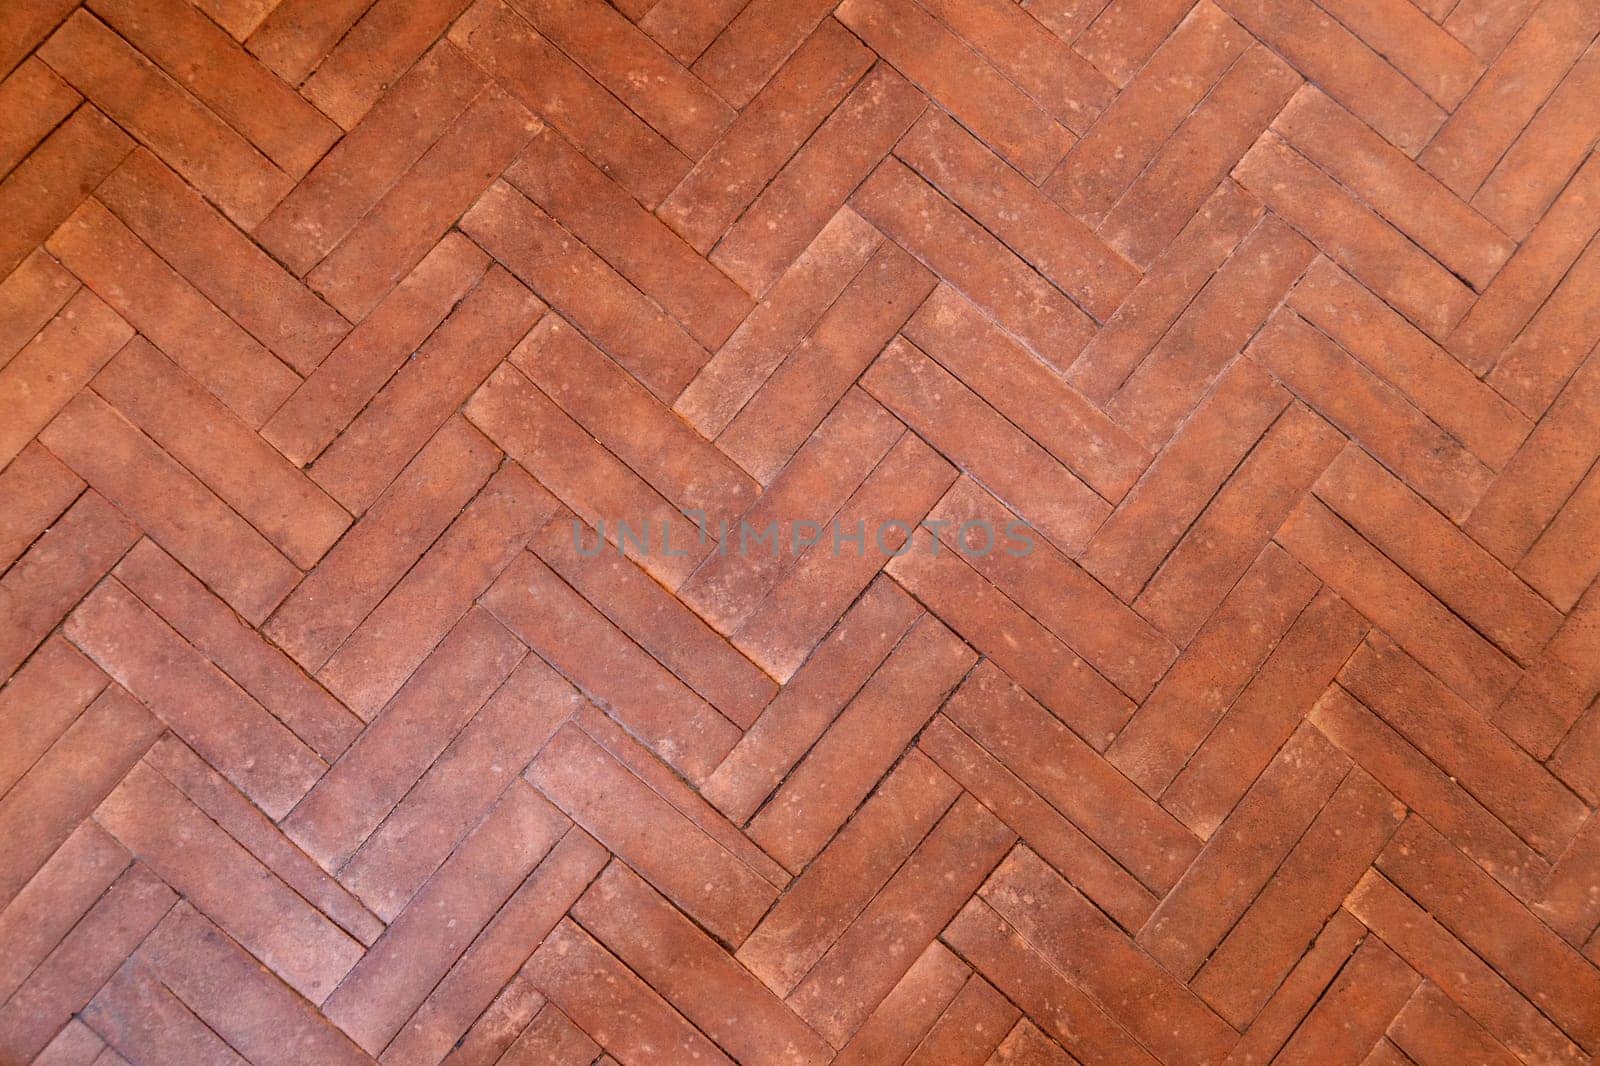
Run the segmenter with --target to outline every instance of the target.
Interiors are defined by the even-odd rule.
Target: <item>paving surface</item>
[[[0,1063],[569,1064],[1582,1063],[1600,1048],[1600,214],[1600,4],[1589,0],[110,0],[106,0],[0,3],[0,743]]]

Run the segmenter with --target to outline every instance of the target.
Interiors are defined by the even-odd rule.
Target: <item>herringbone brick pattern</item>
[[[0,1063],[720,1064],[1581,1063],[1600,1053],[1600,169],[1600,4],[1592,0],[71,0],[67,0],[5,0],[0,11],[0,695]],[[1021,531],[1032,552],[984,550],[983,530]],[[671,538],[647,551],[618,522]]]

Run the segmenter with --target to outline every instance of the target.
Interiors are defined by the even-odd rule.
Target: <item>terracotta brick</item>
[[[1170,244],[1297,88],[1301,80],[1294,70],[1262,46],[1248,48],[1181,124],[1097,227],[1101,237],[1136,265],[1147,266]]]
[[[1320,585],[1313,576],[1274,544],[1266,547],[1191,640],[1185,650],[1106,751],[1107,759],[1150,795],[1158,797],[1173,780],[1316,593]]]
[[[204,813],[283,882],[365,946],[371,944],[382,933],[383,923],[290,841],[266,815],[176,736],[165,736],[147,754],[144,761],[181,790]]]
[[[107,1050],[123,1061],[179,1061],[234,1064],[244,1062],[155,978],[143,961],[133,957],[121,967],[80,1012],[86,1023],[107,1039]]]
[[[253,237],[298,275],[304,275],[345,237],[386,192],[460,116],[485,84],[485,76],[458,50],[446,42],[430,50],[412,69],[399,79],[356,127],[318,161],[293,189],[253,231]]]
[[[937,940],[929,944],[905,974],[840,1051],[835,1061],[842,1066],[865,1066],[870,1063],[902,1063],[909,1057],[949,1004],[959,994],[971,970]]]
[[[521,779],[514,779],[503,797],[416,895],[323,1005],[325,1015],[374,1056],[386,1046],[456,958],[560,838],[570,822]]]
[[[977,656],[936,619],[926,616],[917,622],[817,741],[749,825],[749,835],[761,848],[796,873],[808,863],[868,794],[975,662]]]
[[[1597,556],[1594,550],[1595,531],[1600,528],[1600,475],[1592,468],[1517,569],[1517,574],[1559,608],[1570,611],[1597,574]]]
[[[1022,934],[1047,963],[1085,988],[1112,1017],[1169,1062],[1199,1062],[1214,1061],[1231,1046],[1236,1036],[1227,1024],[1155,962],[1126,941],[1120,931],[1026,847],[1015,849],[981,889],[979,897]]]
[[[1010,1031],[988,1061],[993,1066],[1069,1066],[1072,1061],[1064,1050],[1024,1016]],[[1034,7],[1043,6],[1039,2]]]
[[[705,437],[716,437],[798,343],[802,342],[827,309],[866,264],[882,240],[875,230],[848,208],[841,209],[741,325],[682,392],[672,406]]]
[[[1075,556],[1110,510],[1106,502],[1030,438],[1008,422],[986,402],[914,346],[897,338],[862,378],[867,391],[953,459],[970,476],[1010,502],[1021,518],[1069,556]]]
[[[465,410],[469,419],[531,472],[565,505],[586,522],[605,522],[609,540],[618,544],[618,522],[628,522],[630,529],[669,530],[662,535],[677,548],[644,553],[640,565],[670,588],[683,583],[700,554],[694,525],[645,482],[598,444],[518,371],[502,365],[474,395]]]
[[[57,1033],[34,1061],[45,1066],[77,1066],[94,1063],[102,1054],[113,1055],[117,1053],[108,1049],[102,1039],[78,1019],[72,1018]]]
[[[1484,0],[1461,0],[1448,12],[1442,22],[1444,28],[1484,60],[1493,59],[1539,5],[1537,0],[1513,0],[1507,3]]]
[[[959,792],[953,782],[926,758],[913,753],[891,771],[868,799],[860,811],[821,852],[740,947],[737,959],[779,996],[786,996],[849,926],[954,802]]]
[[[122,875],[34,972],[29,981],[0,1008],[0,1043],[12,1054],[29,1058],[50,1044],[53,1036],[85,1005],[177,900],[172,890],[142,865],[136,864]]]
[[[467,614],[407,681],[374,724],[370,726],[282,821],[285,833],[326,869],[337,873],[390,812],[402,800],[476,712],[506,680],[527,650],[481,607]]]
[[[0,243],[0,272],[8,274],[68,216],[133,147],[127,136],[92,105],[84,105],[47,137],[40,147],[0,181],[0,208],[12,221]]]
[[[225,605],[151,541],[141,539],[113,571],[118,580],[156,612],[186,640],[230,676],[232,680],[289,727],[321,757],[329,762],[340,754],[362,729],[360,721],[299,670],[284,654],[242,623]]]
[[[1592,44],[1507,152],[1473,198],[1473,206],[1513,236],[1525,239],[1583,163],[1593,143],[1594,99],[1600,92],[1600,52]]]
[[[1201,400],[1315,256],[1315,249],[1279,218],[1267,217],[1244,239],[1127,378],[1105,406],[1108,415],[1153,449],[1171,441],[1189,411]]]
[[[341,536],[352,520],[344,509],[161,353],[142,339],[135,338],[94,378],[93,389],[198,478],[300,568],[310,569]]]
[[[1361,765],[1408,807],[1425,817],[1475,861],[1520,898],[1536,898],[1549,871],[1550,865],[1459,783],[1451,778],[1407,739],[1343,689],[1331,686],[1307,716],[1317,728]]]
[[[935,937],[1016,840],[1014,835],[975,801],[964,797],[951,808],[856,920],[786,999],[790,1006],[836,1047],[842,1046],[914,963],[910,949]]]
[[[1052,805],[945,717],[940,714],[919,738],[919,748],[1031,846],[1041,857],[1083,892],[1126,930],[1133,932],[1143,925],[1156,905],[1155,897],[1087,835],[1059,813]]]
[[[1265,0],[1219,0],[1219,6],[1347,108],[1409,156],[1416,157],[1446,120],[1446,114],[1387,60],[1320,8],[1305,0],[1272,3]]]
[[[1305,156],[1357,195],[1451,271],[1482,291],[1513,251],[1516,244],[1405,155],[1316,88],[1307,85],[1274,120],[1271,127]]]
[[[574,326],[581,330],[663,402],[670,402],[685,387],[709,356],[680,327],[589,249],[574,242],[569,234],[513,188],[502,182],[495,184],[461,220],[463,230],[478,241],[535,291],[543,292]]]
[[[369,6],[360,0],[285,0],[274,7],[245,41],[247,49],[287,82],[298,85],[339,41]]]
[[[74,110],[82,98],[41,61],[30,58],[0,84],[0,114],[6,117],[7,127],[0,135],[0,174],[7,174],[32,151],[54,128]]]
[[[1519,660],[1530,661],[1560,625],[1561,615],[1437,512],[1358,448],[1348,448],[1324,473],[1316,487],[1317,495],[1369,541],[1471,625]]]
[[[1419,985],[1419,976],[1379,939],[1367,937],[1275,1061],[1306,1064],[1347,1059],[1352,1062],[1366,1057],[1370,1051],[1381,1053],[1383,1034]]]
[[[1436,598],[1315,499],[1305,499],[1296,508],[1275,539],[1350,604],[1476,707],[1491,708],[1510,690],[1517,677],[1514,663],[1452,614]]]
[[[714,0],[710,3],[702,3],[697,0],[645,0],[637,6],[647,9],[633,21],[682,64],[691,64],[742,9],[741,0]]]
[[[1024,261],[898,161],[890,160],[881,165],[850,200],[855,209],[924,262],[933,272],[1001,323],[1036,355],[1058,369],[1065,369],[1083,348],[1094,331],[1092,320]]]
[[[1045,447],[1107,500],[1123,499],[1149,461],[1141,445],[983,317],[977,308],[943,285],[924,304],[903,331],[908,338]]]
[[[602,1061],[600,1047],[555,1007],[547,1004],[522,1032],[500,1060],[511,1066],[518,1063],[570,1063],[574,1065]]]
[[[40,331],[81,287],[77,277],[62,267],[44,248],[37,248],[0,282],[0,369],[10,362]]]
[[[547,129],[536,136],[505,174],[510,182],[641,291],[676,318],[696,341],[712,350],[723,343],[751,309],[751,300],[738,286],[668,228],[553,130]]]
[[[653,581],[640,568],[617,553],[607,550],[586,559],[576,544],[596,542],[592,531],[579,532],[568,516],[549,522],[530,547],[584,598],[719,711],[742,728],[749,728],[776,694],[779,686],[695,615]]]
[[[280,818],[298,801],[325,770],[325,764],[294,735],[117,582],[105,582],[73,612],[66,624],[64,634],[273,818]]]
[[[708,252],[798,148],[805,143],[872,64],[872,54],[835,21],[826,19],[743,110],[719,140],[699,160],[657,210],[661,219],[702,255]],[[664,0],[641,25],[650,27],[672,4]],[[775,291],[771,303],[780,307]],[[686,13],[694,9],[681,3]]]
[[[1111,398],[1180,317],[1199,290],[1259,221],[1261,206],[1230,180],[1224,180],[1163,254],[1152,263],[1142,279],[1064,373],[1069,382],[1100,405]]]
[[[1282,745],[1290,739],[1298,723],[1357,648],[1368,629],[1367,622],[1340,599],[1325,589],[1305,608],[1248,685],[1218,721],[1217,725],[1162,795],[1162,805],[1203,838],[1209,839]]]
[[[669,805],[570,723],[557,733],[528,770],[527,777],[569,815],[711,933],[726,943],[741,944],[777,895],[771,886]]]
[[[1084,21],[1088,23],[1074,41],[1074,50],[1085,56],[1118,85],[1125,85],[1186,15],[1184,6],[1171,0],[1160,0],[1147,11],[1126,0],[1112,0],[1085,14]]]
[[[691,162],[670,143],[499,0],[478,0],[454,24],[448,37],[496,79],[504,89],[557,130],[650,209],[661,202],[690,169]]]
[[[340,880],[386,921],[390,922],[499,797],[504,781],[520,773],[558,726],[583,704],[582,697],[536,656],[524,657],[505,682],[473,716],[340,871]]]
[[[268,0],[203,0],[195,6],[207,14],[237,40],[243,42],[271,11],[275,5]]]
[[[955,478],[955,472],[938,454],[909,433],[905,433],[833,518],[834,525],[813,546],[809,547],[731,638],[736,646],[777,680],[787,682],[850,604],[867,588],[882,565],[883,553],[904,550],[908,537],[896,522],[914,528]],[[845,539],[860,531],[868,541],[859,548]]]
[[[369,7],[323,59],[312,76],[303,83],[302,91],[308,99],[347,130],[356,126],[390,85],[399,78],[465,8],[469,0],[445,0],[441,3],[429,3],[418,0],[380,0]]]
[[[1373,640],[1354,657],[1340,674],[1340,684],[1403,734],[1522,837],[1552,861],[1561,854],[1586,819],[1586,807],[1552,776],[1390,643]]]
[[[199,11],[175,0],[96,0],[91,9],[136,48],[292,177],[301,178],[341,134],[340,129],[260,64]]]
[[[530,946],[543,940],[606,863],[606,851],[580,830],[570,828],[515,892],[434,989],[384,1051],[383,1061],[392,1066],[412,1066],[440,1061],[472,1061],[473,1037],[486,1038],[485,1022],[495,1022],[497,1006],[507,1010],[508,1019],[526,1022],[508,1008],[521,1004],[518,992]],[[510,1045],[520,1025],[504,1033],[503,1045]],[[494,995],[504,984],[506,993]]]
[[[1429,10],[1427,3],[1413,6],[1392,6],[1368,0],[1330,0],[1326,10],[1444,108],[1455,108],[1482,74],[1485,65],[1453,34],[1437,24],[1448,11]]]
[[[506,271],[493,267],[476,288],[472,290],[311,467],[311,478],[357,514],[369,507],[434,434],[473,393],[544,311],[544,304]]]
[[[794,154],[711,252],[710,260],[754,296],[766,293],[798,254],[808,246],[888,150],[911,127],[928,103],[916,88],[881,62],[870,71]]]
[[[1146,697],[1179,653],[1169,641],[1082,570],[1045,543],[1021,557],[999,546],[1002,533],[1018,520],[1009,509],[965,477],[956,483],[926,520],[946,547],[961,554],[969,565],[1125,693],[1138,700]]]
[[[1314,728],[1304,727],[1295,732],[1250,785],[1226,818],[1209,834],[1206,845],[1138,932],[1137,943],[1181,980],[1191,978],[1260,891],[1349,771],[1350,761]]]
[[[885,243],[805,337],[786,357],[717,438],[717,445],[763,484],[771,484],[790,459],[935,286],[934,277],[897,245]]]
[[[703,794],[725,814],[743,824],[783,780],[888,655],[920,613],[913,602],[890,581],[881,578],[874,581],[802,667],[789,680],[703,784]]]
[[[1233,1026],[1241,1028],[1265,1006],[1271,993],[1400,825],[1405,808],[1358,767],[1351,772],[1191,984],[1194,990]]]
[[[1136,1039],[1109,1017],[1096,1000],[1064,974],[980,897],[972,899],[944,932],[944,939],[1072,1054],[1078,1060],[1123,1062],[1148,1066],[1159,1062]]]
[[[299,383],[300,377],[193,287],[104,207],[92,200],[85,203],[49,240],[47,247],[132,326],[169,356],[251,426],[259,427]]]
[[[1594,281],[1600,274],[1600,246],[1592,242],[1516,340],[1508,348],[1487,379],[1491,385],[1530,417],[1541,417],[1559,397],[1564,386],[1578,370],[1600,336],[1600,303],[1594,299]]]
[[[670,57],[651,40],[610,7],[581,0],[512,0],[513,7],[526,17],[539,32],[564,51],[686,155],[696,159],[705,153],[733,120],[736,113],[709,87]]]
[[[695,1028],[579,926],[565,919],[531,958],[532,977],[541,990],[601,1046],[615,1050],[626,1060],[661,1055],[671,1060],[724,1064],[733,1062]]]
[[[371,210],[306,277],[307,284],[349,319],[365,318],[495,180],[542,124],[508,95],[491,85],[482,90],[441,137],[395,182]]]
[[[10,73],[71,11],[75,5],[64,0],[26,0],[8,6],[0,23],[0,39],[3,43],[3,49],[0,53],[0,76]]]
[[[1339,453],[1346,442],[1332,427],[1302,406],[1289,407],[1194,522],[1134,602],[1134,608],[1176,643],[1188,643],[1293,510],[1295,503]]]
[[[546,1005],[546,1000],[534,985],[529,973],[533,964],[531,958],[500,994],[457,1042],[443,1061],[454,1066],[493,1066]]]
[[[1489,370],[1558,284],[1600,226],[1593,212],[1585,209],[1600,188],[1600,162],[1590,160],[1582,166],[1507,263],[1445,341],[1452,355],[1479,373]]]
[[[1580,483],[1600,451],[1595,427],[1600,424],[1600,359],[1590,358],[1574,375],[1519,450],[1480,499],[1462,528],[1507,566],[1517,566]]]
[[[1471,450],[1485,464],[1497,470],[1508,462],[1533,428],[1528,419],[1481,381],[1468,369],[1328,260],[1318,258],[1290,294],[1289,303],[1306,320],[1322,330],[1376,374],[1403,393],[1414,406]]]
[[[809,522],[821,527],[835,515],[901,437],[905,428],[859,388],[851,388],[789,461],[754,506],[739,517],[749,533],[732,523],[725,529],[714,521],[705,522],[705,533],[716,545],[676,594],[719,632],[731,633],[760,606],[765,595],[794,563],[814,534]],[[778,525],[777,542],[763,547],[757,540],[774,522]]]
[[[886,568],[891,576],[1009,675],[1096,750],[1103,750],[1132,712],[1132,702],[1051,633],[953,551],[943,550],[927,534],[919,532],[906,553],[890,561]]]
[[[639,877],[620,864],[612,863],[576,904],[571,913],[593,935],[690,1020],[743,1063],[821,1063],[832,1059],[832,1048],[791,1013],[781,1000],[749,974]]]
[[[60,637],[48,637],[20,669],[16,669],[0,693],[0,726],[11,739],[5,751],[0,753],[0,795],[9,790],[103,690],[108,680],[90,661]]]
[[[0,945],[4,945],[5,961],[0,966],[0,994],[9,999],[100,897],[128,866],[131,858],[119,844],[91,822],[76,828],[0,912]]]
[[[308,1059],[330,1063],[359,1063],[367,1060],[342,1033],[260,967],[250,955],[186,902],[179,902],[143,943],[136,957],[207,1026],[253,1062],[287,1065]]]
[[[1555,89],[1600,28],[1600,15],[1586,4],[1570,2],[1540,4],[1418,158],[1439,180],[1465,199],[1472,196],[1513,141]]]
[[[824,0],[755,0],[739,13],[693,65],[693,72],[733,105],[742,108],[748,105],[786,59],[808,38],[834,6]]]
[[[906,1063],[921,1066],[937,1063],[960,1064],[982,1064],[997,1049],[1005,1034],[1020,1016],[1020,1012],[980,976],[971,977]]]
[[[1494,479],[1489,469],[1392,387],[1291,311],[1279,311],[1251,344],[1249,353],[1305,401],[1364,447],[1402,473],[1428,501],[1455,521],[1464,521]]]
[[[97,199],[112,210],[128,227],[199,290],[274,353],[302,374],[314,369],[350,328],[337,312],[322,303],[224,219],[215,213],[176,176],[148,152],[136,150],[96,191]]]
[[[1249,40],[1241,29],[1209,1],[1195,6],[1151,58],[1142,76],[1131,81],[1073,147],[1043,188],[1060,203],[1091,226],[1095,227],[1138,176],[1167,139],[1244,50]],[[1104,62],[1108,56],[1092,39],[1084,42],[1089,58]],[[1120,19],[1120,15],[1110,15],[1101,35]]]
[[[135,769],[96,811],[96,820],[135,855],[251,951],[286,982],[313,1002],[323,1001],[361,956],[362,946],[313,909],[188,801],[157,772],[143,765]]]
[[[1135,597],[1232,472],[1287,405],[1288,397],[1250,360],[1239,360],[1223,373],[1215,387],[1167,447],[1149,464],[1139,481],[1101,525],[1078,560],[1084,568],[1123,599]]]
[[[1491,881],[1422,821],[1412,817],[1378,858],[1378,868],[1437,921],[1503,975],[1512,986],[1533,1001],[1587,1051],[1595,1047],[1596,1003],[1600,1003],[1595,968]]]
[[[1471,292],[1460,280],[1405,239],[1401,233],[1273,134],[1263,137],[1234,170],[1234,177],[1292,224],[1306,232],[1315,244],[1435,339],[1443,339],[1471,304]]]
[[[1441,1055],[1469,1055],[1476,1061],[1504,1066],[1514,1066],[1521,1061],[1490,1035],[1434,984],[1424,983],[1395,1018],[1387,1031],[1388,1038],[1401,1050],[1414,1060],[1428,1061]]]
[[[1084,831],[1150,889],[1161,893],[1172,887],[1199,850],[1199,845],[1185,828],[1132,785],[990,663],[982,664],[944,708],[948,718]]]
[[[59,75],[109,116],[158,153],[236,223],[248,229],[260,221],[291,188],[294,180],[106,25],[87,13],[79,10],[38,52]],[[116,139],[128,143],[119,132]]]
[[[1377,871],[1369,871],[1347,899],[1346,906],[1424,977],[1444,991],[1521,1058],[1557,1062],[1582,1062],[1582,1053],[1539,1010],[1501,976]]]
[[[28,444],[128,341],[133,334],[128,324],[90,291],[80,289],[16,356],[0,369],[0,400],[8,411],[7,425],[0,433],[0,461],[9,464]]]
[[[546,316],[511,353],[510,361],[583,428],[684,512],[702,511],[709,521],[742,512],[758,499],[758,486],[718,450],[699,437],[607,357],[557,316]],[[626,516],[611,516],[614,523]]]
[[[1139,279],[1139,271],[1106,246],[1090,230],[1062,210],[947,117],[938,112],[926,114],[896,149],[901,158],[971,214],[1044,276],[1098,319],[1108,318]]]
[[[1341,908],[1333,917],[1239,1040],[1225,1062],[1233,1066],[1268,1062],[1278,1053],[1318,1002],[1365,935],[1362,924]]]
[[[283,404],[261,430],[261,435],[298,467],[311,462],[352,421],[406,359],[414,353],[482,276],[489,258],[460,235],[447,235],[361,324],[354,328]]]
[[[136,530],[119,511],[98,494],[91,491],[83,494],[0,580],[0,603],[5,606],[0,618],[0,671],[8,675],[20,665],[139,537]]]
[[[556,573],[532,555],[524,555],[506,569],[484,597],[484,603],[538,653],[621,720],[674,767],[696,782],[705,778],[736,741],[740,730],[559,579]]]
[[[319,669],[404,575],[490,477],[499,461],[493,446],[463,421],[454,417],[442,427],[312,573],[290,594],[262,631],[310,672]]]

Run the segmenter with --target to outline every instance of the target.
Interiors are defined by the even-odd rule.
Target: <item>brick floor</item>
[[[1582,1063],[1600,1054],[1600,11],[1584,0],[71,0],[0,3],[0,1019],[0,1063],[750,1064]]]

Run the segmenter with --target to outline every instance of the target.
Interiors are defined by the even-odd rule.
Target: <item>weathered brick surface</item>
[[[580,1065],[1581,1064],[1600,1054],[1600,8],[1594,0],[9,0],[0,17],[0,1063],[571,1063]]]

